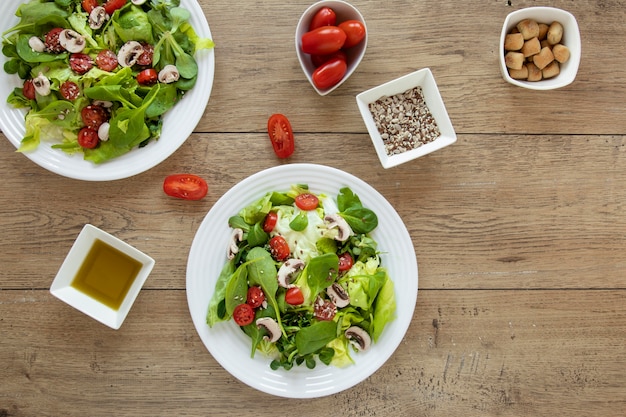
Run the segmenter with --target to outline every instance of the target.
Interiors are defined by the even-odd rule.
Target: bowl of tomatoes
[[[305,75],[317,93],[323,96],[332,92],[348,79],[356,69],[365,54],[368,37],[365,21],[361,13],[353,6],[346,2],[338,0],[322,0],[308,7],[302,15],[297,25],[295,37],[295,45],[298,59]]]

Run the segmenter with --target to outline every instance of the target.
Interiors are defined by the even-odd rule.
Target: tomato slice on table
[[[253,286],[248,289],[246,303],[252,307],[257,308],[261,306],[265,300],[265,296],[263,290],[258,286]]]
[[[304,303],[304,296],[300,288],[296,287],[293,287],[288,289],[285,295],[285,300],[288,304],[293,305],[300,305]]]
[[[317,208],[319,204],[319,198],[313,194],[309,193],[302,193],[295,197],[295,202],[296,206],[302,210],[307,211],[313,210]]]
[[[309,27],[309,31],[316,29],[323,26],[332,26],[336,25],[336,21],[337,19],[336,14],[332,8],[328,7],[323,7],[316,12],[312,19]]]
[[[270,252],[273,258],[278,261],[283,261],[287,259],[290,254],[290,250],[288,244],[285,239],[281,236],[277,235],[277,236],[272,237],[269,241]]]
[[[278,214],[275,212],[269,212],[266,216],[264,220],[263,226],[263,230],[267,233],[270,233],[275,227],[277,223],[278,218]]]
[[[196,175],[190,174],[174,174],[165,178],[163,185],[163,190],[168,196],[188,200],[200,200],[208,193],[208,186],[205,180]]]
[[[295,148],[293,132],[291,125],[287,117],[282,114],[273,114],[268,121],[268,132],[274,151],[279,158],[286,158],[292,155]]]
[[[254,321],[255,315],[254,310],[249,304],[244,303],[235,307],[233,314],[233,318],[236,324],[240,326],[245,326],[250,324]]]

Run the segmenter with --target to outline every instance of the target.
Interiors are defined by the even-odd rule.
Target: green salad
[[[199,68],[194,55],[198,50],[214,48],[213,40],[199,37],[189,22],[190,12],[181,6],[178,0],[32,0],[17,7],[18,24],[4,32],[2,52],[8,59],[4,66],[5,72],[19,76],[23,81],[23,87],[15,88],[6,101],[15,108],[29,108],[25,121],[25,135],[18,150],[22,152],[36,149],[42,140],[52,140],[54,148],[70,153],[82,152],[86,160],[102,163],[159,138],[164,114],[183,98],[184,94],[195,86]]]
[[[314,368],[318,362],[341,367],[354,363],[350,353],[366,350],[379,339],[386,325],[395,318],[396,302],[393,282],[382,265],[376,241],[369,234],[378,226],[378,218],[373,211],[363,206],[358,196],[346,187],[341,189],[335,200],[310,192],[308,185],[300,184],[285,192],[270,192],[229,219],[229,225],[232,231],[231,241],[226,249],[228,258],[218,278],[208,308],[206,320],[210,327],[232,319],[251,340],[251,357],[258,351],[272,358],[271,369],[288,369],[304,363],[308,368]]]

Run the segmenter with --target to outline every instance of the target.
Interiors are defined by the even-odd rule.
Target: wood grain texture
[[[370,38],[365,58],[351,78],[330,96],[318,97],[301,72],[294,49],[295,23],[310,1],[233,2],[200,0],[216,43],[215,81],[204,116],[189,139],[167,160],[139,176],[107,183],[85,182],[59,177],[30,162],[0,134],[0,407],[0,417],[144,415],[155,416],[277,416],[285,410],[298,415],[397,416],[620,416],[626,413],[626,351],[623,344],[626,331],[626,187],[626,57],[623,53],[626,4],[624,0],[552,1],[549,6],[564,8],[577,16],[584,52],[576,82],[562,89],[543,93],[507,85],[498,69],[498,42],[503,19],[512,10],[546,4],[535,0],[445,2],[432,0],[352,1],[366,18]],[[411,235],[419,267],[419,292],[411,327],[396,352],[382,368],[359,385],[335,395],[313,400],[289,400],[265,395],[236,380],[215,361],[199,339],[189,315],[185,291],[186,259],[197,228],[216,201],[239,181],[266,168],[288,163],[317,163],[339,168],[359,177],[383,194],[399,213]],[[49,285],[84,223],[100,227],[156,258],[156,265],[120,331],[112,331],[49,295]],[[458,136],[456,144],[389,171],[380,166],[355,103],[355,94],[425,66],[431,68]],[[161,189],[165,175],[190,171],[207,179],[210,193],[200,202],[169,199]],[[288,161],[275,159],[265,130],[268,115],[282,112],[290,118],[296,135],[296,152]]]

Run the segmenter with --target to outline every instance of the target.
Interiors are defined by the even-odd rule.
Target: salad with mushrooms
[[[350,352],[366,350],[379,339],[386,325],[394,319],[396,306],[393,282],[382,265],[376,242],[369,234],[378,226],[378,218],[373,211],[363,206],[358,196],[348,187],[341,188],[335,200],[310,191],[308,185],[293,185],[288,192],[269,192],[230,218],[231,240],[226,250],[227,261],[218,277],[205,319],[210,327],[232,319],[251,340],[251,357],[258,350],[272,358],[271,369],[288,369],[304,363],[308,368],[314,368],[318,360],[325,364],[342,367],[354,363]]]
[[[119,156],[159,138],[164,114],[178,102],[196,84],[198,65],[194,56],[197,50],[214,48],[213,40],[199,37],[189,22],[191,12],[180,6],[180,0],[31,0],[21,4],[16,11],[19,23],[3,33],[3,53],[8,59],[4,66],[6,73],[17,74],[23,81],[23,87],[15,88],[6,101],[14,107],[29,109],[25,119],[25,135],[18,150],[22,152],[36,149],[42,140],[52,140],[54,148],[70,153],[82,152],[85,159],[98,164]]]

